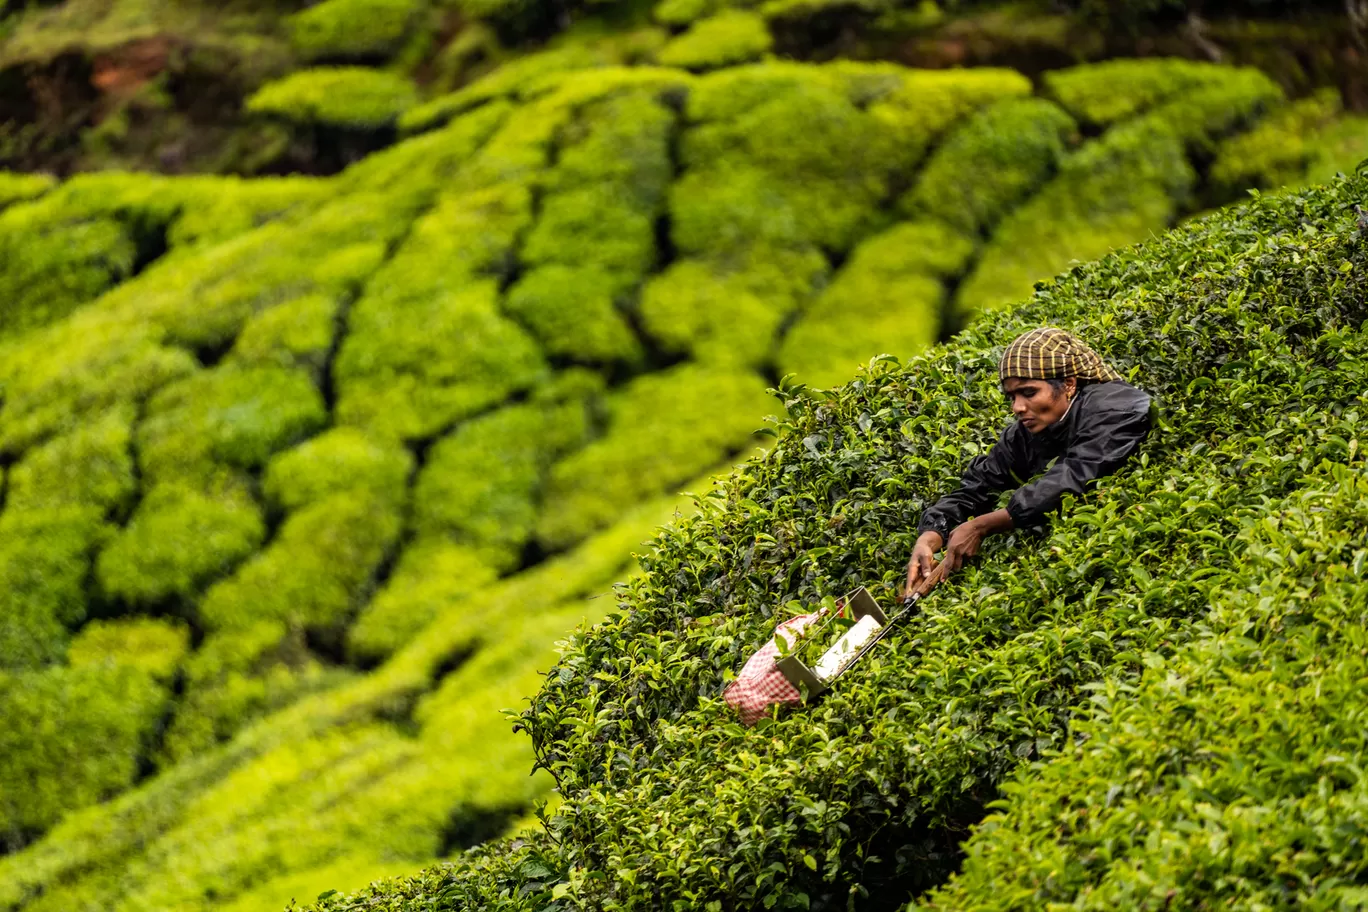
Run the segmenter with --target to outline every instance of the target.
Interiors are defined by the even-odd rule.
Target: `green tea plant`
[[[398,51],[418,15],[427,5],[419,0],[326,0],[291,16],[288,22],[292,43],[301,55],[309,60],[328,59],[384,58]]]
[[[655,902],[801,908],[900,901],[942,881],[959,863],[957,844],[1009,781],[1009,803],[969,841],[970,867],[932,900],[937,908],[1035,905],[1054,901],[1161,902],[1179,888],[1210,896],[1351,900],[1362,851],[1347,844],[1296,863],[1300,878],[1283,880],[1284,855],[1259,836],[1306,844],[1297,827],[1337,806],[1332,783],[1354,784],[1328,764],[1287,765],[1359,744],[1316,721],[1295,741],[1253,693],[1352,727],[1356,703],[1335,698],[1355,678],[1360,649],[1352,636],[1327,654],[1324,625],[1362,613],[1358,423],[1368,368],[1362,230],[1353,205],[1368,185],[1363,173],[1319,191],[1265,198],[1060,277],[1019,311],[980,320],[953,344],[898,368],[881,363],[838,392],[788,388],[789,416],[769,457],[741,468],[699,514],[665,535],[606,623],[577,633],[522,720],[565,796],[544,837],[492,848],[408,882],[321,902],[323,909],[391,908],[426,899],[440,908],[539,908],[555,900],[611,909]],[[991,375],[998,346],[1046,317],[1078,328],[1161,403],[1160,423],[1135,464],[1071,507],[1044,536],[1015,535],[926,602],[919,617],[816,707],[745,730],[730,717],[719,692],[737,663],[773,630],[776,607],[792,597],[810,605],[859,581],[890,591],[900,577],[920,509],[994,433]],[[1315,678],[1274,658],[1279,648],[1315,658]],[[1275,800],[1289,813],[1250,815],[1241,808]],[[1274,777],[1249,795],[1258,768]]]
[[[417,103],[416,90],[409,81],[400,76],[368,68],[338,66],[302,70],[263,86],[246,101],[246,109],[252,113],[278,117],[287,121],[304,124],[319,124],[357,129],[378,128],[393,125],[402,114]]]
[[[438,883],[451,903],[612,906],[656,902],[865,906],[862,889],[898,905],[956,869],[964,836],[1024,763],[1064,749],[1083,683],[1135,673],[1132,645],[1168,655],[1191,637],[1208,590],[1163,576],[1238,565],[1208,547],[1239,533],[1215,514],[1285,497],[1314,466],[1252,462],[1241,476],[1222,468],[1275,446],[1347,461],[1324,420],[1357,355],[1348,327],[1337,366],[1302,343],[1308,326],[1350,325],[1337,302],[1358,282],[1354,255],[1324,265],[1353,223],[1346,187],[1269,202],[1056,280],[1021,315],[993,314],[946,350],[897,366],[1079,259],[1156,233],[1215,195],[1204,175],[1223,147],[1287,107],[1257,73],[1156,60],[1131,64],[1133,100],[1108,122],[1006,70],[917,71],[883,63],[761,63],[696,72],[643,64],[669,38],[651,27],[608,43],[564,44],[475,82],[404,121],[412,135],[331,177],[248,180],[107,174],[20,186],[0,213],[0,242],[52,256],[0,260],[0,283],[55,305],[0,336],[0,661],[19,730],[52,765],[14,767],[0,783],[42,781],[12,818],[0,867],[0,910],[259,908],[454,857],[453,866],[371,896],[400,904]],[[776,605],[812,605],[870,580],[887,605],[920,510],[991,437],[1003,416],[990,393],[993,351],[1031,321],[1076,327],[1164,402],[1154,451],[1073,511],[1048,537],[1002,542],[900,638],[815,707],[814,733],[785,715],[742,733],[716,699],[733,668],[772,633]],[[702,519],[681,523],[618,598],[585,600],[636,567],[629,555],[676,506],[656,499],[754,448],[756,429],[778,413],[779,448],[710,496]],[[518,706],[554,660],[550,644],[584,616],[609,626],[577,637],[518,736],[491,708]],[[1295,397],[1301,422],[1268,447],[1223,425],[1235,401],[1270,419],[1284,414]],[[1152,583],[1108,569],[1136,537],[1173,553],[1173,570],[1139,558]],[[545,831],[529,817],[555,773],[568,798]],[[132,260],[82,259],[89,224]],[[1339,137],[1323,169],[1355,149],[1352,121],[1333,121]],[[106,739],[108,764],[77,771],[70,760]],[[463,850],[532,824],[522,846]],[[127,703],[68,703],[107,682]],[[1151,91],[1177,67],[1192,76],[1179,91]],[[72,720],[60,739],[37,731],[47,717]],[[1129,508],[1162,518],[1137,532]],[[1294,224],[1323,232],[1307,251]]]
[[[773,40],[765,20],[756,13],[740,10],[728,10],[709,17],[695,20],[686,32],[675,38],[660,51],[658,58],[661,64],[699,71],[710,70],[754,61],[768,52],[772,46]]]

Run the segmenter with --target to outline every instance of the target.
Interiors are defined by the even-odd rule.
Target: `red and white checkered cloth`
[[[784,675],[775,662],[780,655],[774,638],[750,657],[735,680],[728,686],[723,695],[725,700],[737,711],[743,724],[750,727],[764,716],[772,705],[799,705],[803,701],[800,692]],[[795,617],[778,625],[776,633],[784,633],[790,640],[822,615],[824,611],[820,611]]]

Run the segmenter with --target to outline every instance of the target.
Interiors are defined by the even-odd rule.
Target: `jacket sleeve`
[[[947,542],[950,531],[973,516],[982,515],[994,509],[999,494],[1016,486],[1022,479],[1022,468],[1014,435],[1018,429],[1010,424],[989,452],[973,459],[964,471],[959,489],[942,498],[924,511],[917,532],[935,531]]]
[[[1059,508],[1066,494],[1077,496],[1099,478],[1112,474],[1133,454],[1150,430],[1151,418],[1148,410],[1118,410],[1101,413],[1082,428],[1062,457],[1040,478],[1019,488],[1010,499],[1007,508],[1016,528],[1027,528],[1044,524],[1047,515]]]

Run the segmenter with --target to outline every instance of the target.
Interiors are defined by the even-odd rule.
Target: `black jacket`
[[[953,528],[973,517],[997,510],[998,493],[1016,488],[1006,507],[1017,529],[1043,525],[1048,514],[1058,509],[1065,494],[1080,495],[1092,481],[1115,472],[1134,452],[1150,430],[1150,395],[1122,381],[1111,381],[1081,387],[1064,419],[1035,435],[1013,419],[991,451],[972,460],[964,472],[961,487],[924,511],[918,532],[937,531],[946,542]],[[1043,471],[1044,477],[1025,483]]]

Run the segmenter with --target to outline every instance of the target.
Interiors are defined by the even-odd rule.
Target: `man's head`
[[[1029,431],[1039,433],[1060,420],[1067,412],[1073,397],[1082,385],[1120,379],[1120,375],[1104,363],[1094,351],[1071,334],[1061,330],[1047,327],[1030,331],[1018,337],[1006,349],[999,365],[1000,382],[1014,413]]]
[[[1058,422],[1067,412],[1077,388],[1077,380],[1072,378],[1044,380],[1010,377],[1002,382],[1003,391],[1014,415],[1029,432],[1038,433]]]

